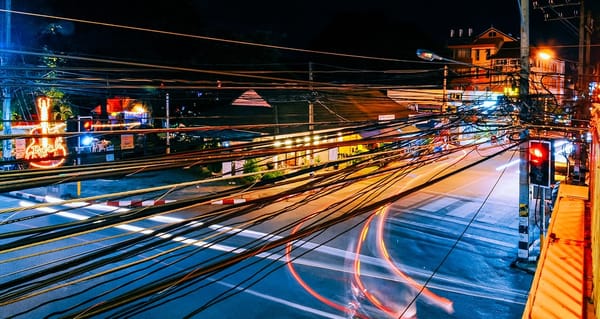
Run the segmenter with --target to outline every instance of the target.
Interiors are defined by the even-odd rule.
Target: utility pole
[[[519,153],[520,162],[519,167],[519,233],[518,254],[517,261],[527,263],[530,259],[530,247],[531,243],[530,228],[529,197],[529,183],[528,174],[529,170],[528,147],[528,134],[521,134],[520,140]],[[529,118],[529,71],[529,60],[530,56],[529,39],[529,0],[521,0],[520,50],[520,82],[519,92],[521,103],[521,113],[527,112],[525,118]]]
[[[313,82],[313,75],[312,62],[309,61],[309,85],[310,93],[308,109],[308,117],[309,127],[308,125],[310,139],[309,143],[313,144],[314,118],[314,111],[313,98],[314,98],[312,82]],[[309,157],[309,164],[312,168],[314,161],[314,154],[312,148],[307,150]]]
[[[169,132],[170,126],[170,98],[169,93],[166,93],[165,102],[166,122],[165,127],[166,125],[167,130],[166,131],[166,154],[170,154],[170,130]]]
[[[2,89],[3,105],[2,109],[3,119],[3,135],[12,135],[11,118],[11,88],[6,84]],[[2,45],[3,48],[9,48],[11,44],[11,0],[5,0],[5,9],[7,10],[5,13],[5,24]],[[12,139],[4,139],[2,144],[3,148],[3,161],[8,163],[12,158]],[[8,65],[8,59],[9,55],[6,53],[0,57],[0,66],[4,67]]]
[[[592,29],[591,21],[591,11],[587,16],[585,12],[584,0],[580,0],[579,25],[578,65],[577,70],[577,84],[576,89],[577,95],[576,110],[572,118],[580,124],[590,118],[587,109],[589,108],[590,96],[588,86],[589,77],[585,74],[589,71],[590,59],[590,45]],[[570,182],[577,185],[584,185],[586,180],[587,162],[587,148],[586,144],[581,137],[581,133],[574,135],[573,160],[573,169],[570,178]]]
[[[442,112],[440,113],[443,113],[447,111],[447,100],[448,102],[447,93],[447,85],[448,69],[448,65],[446,64],[444,65],[443,74],[443,90],[442,95],[443,93],[442,102]]]
[[[313,77],[312,62],[309,62],[309,85],[310,95],[308,108],[308,112],[309,130],[311,134],[314,129],[313,122],[314,124],[314,108],[312,98],[313,100],[313,86],[312,88]]]
[[[585,29],[586,23],[585,25],[584,1],[580,0],[579,25],[579,36],[578,51],[578,55],[577,76],[576,89],[577,95],[581,97],[584,91],[584,87],[583,78],[585,67],[584,68],[585,44]]]

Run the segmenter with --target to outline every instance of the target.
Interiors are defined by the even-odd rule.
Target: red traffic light
[[[547,141],[538,140],[529,142],[529,180],[531,184],[547,187],[549,187],[553,180],[552,171],[552,154],[551,143]]]
[[[547,146],[543,145],[544,144],[532,142],[530,149],[530,162],[533,164],[541,164],[544,160],[544,159],[548,158],[548,150]]]
[[[91,132],[93,129],[93,120],[91,116],[79,116],[78,119],[78,126],[79,132]]]

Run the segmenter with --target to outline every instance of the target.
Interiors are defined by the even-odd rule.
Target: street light
[[[431,51],[426,50],[422,49],[417,49],[416,53],[418,57],[424,60],[429,61],[440,60],[444,60],[442,57],[436,54]]]
[[[428,61],[434,61],[434,60],[450,62],[450,63],[463,65],[471,67],[474,67],[486,69],[485,67],[479,66],[473,64],[460,61],[444,57],[441,56],[429,50],[423,49],[417,49],[416,54],[420,59]]]
[[[417,49],[416,53],[418,57],[424,60],[429,61],[439,60],[444,61],[461,63],[459,61],[455,61],[450,59],[444,58],[436,54],[431,51],[422,49]],[[447,85],[448,67],[446,63],[444,66],[443,78],[442,103],[441,111],[444,112],[447,108]]]

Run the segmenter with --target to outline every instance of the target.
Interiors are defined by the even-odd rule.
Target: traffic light
[[[78,116],[79,132],[83,133],[92,131],[92,124],[93,124],[91,116]]]
[[[79,134],[78,139],[78,143],[79,147],[85,147],[90,146],[93,140],[92,134],[90,134],[93,128],[93,121],[92,116],[78,116],[78,132],[83,134]]]
[[[529,141],[529,178],[530,184],[546,187],[550,187],[551,181],[551,168],[552,160],[551,143],[548,141]]]

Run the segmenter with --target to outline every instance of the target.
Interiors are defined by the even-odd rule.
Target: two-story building
[[[465,34],[460,28],[457,32],[451,29],[448,47],[452,53],[452,59],[463,63],[452,67],[457,76],[450,83],[449,88],[454,89],[500,92],[510,97],[519,95],[519,74],[521,66],[520,51],[520,41],[516,38],[493,27],[475,35],[470,28]],[[565,61],[558,58],[549,50],[542,48],[531,48],[530,53],[529,64],[529,93],[537,98],[548,99],[547,104],[562,105],[565,99],[565,88],[566,78]]]

